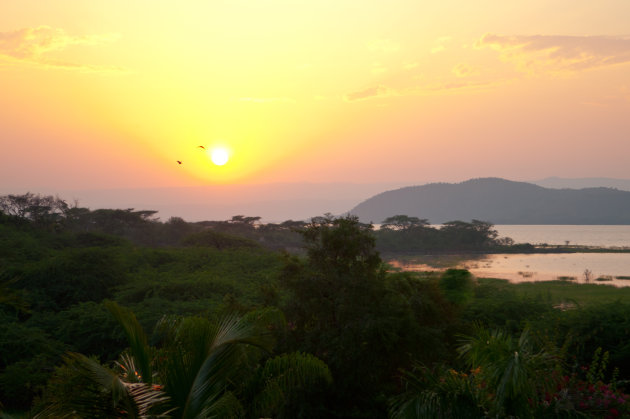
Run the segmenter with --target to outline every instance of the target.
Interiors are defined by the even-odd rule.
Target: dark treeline
[[[288,220],[277,224],[260,222],[260,217],[237,215],[228,220],[218,221],[187,222],[180,218],[173,217],[163,223],[156,218],[156,211],[127,209],[104,209],[90,210],[77,205],[71,206],[61,199],[50,196],[41,196],[28,193],[24,195],[9,195],[0,197],[0,211],[18,222],[27,221],[43,230],[58,231],[67,231],[75,233],[103,233],[126,238],[135,244],[156,247],[204,244],[220,248],[246,245],[246,238],[253,247],[257,244],[270,249],[300,252],[302,248],[302,237],[298,232],[306,227],[307,222]],[[499,238],[492,224],[484,221],[474,220],[467,222],[457,220],[445,223],[439,228],[428,224],[427,220],[397,214],[384,220],[380,229],[374,231],[377,250],[384,253],[461,252],[486,252],[533,251],[533,246],[526,244],[515,245],[510,238]],[[94,235],[84,235],[85,240],[97,240]]]
[[[442,273],[391,272],[378,255],[378,234],[405,234],[416,229],[431,229],[421,220],[400,216],[391,218],[377,233],[354,217],[317,216],[307,223],[287,222],[269,227],[260,225],[257,217],[236,216],[229,221],[190,223],[177,219],[159,223],[152,211],[80,209],[56,198],[27,195],[0,198],[0,403],[5,413],[17,417],[109,418],[114,417],[372,418],[389,417],[459,418],[464,417],[618,417],[630,415],[630,404],[623,388],[630,376],[630,304],[622,302],[560,310],[556,301],[544,296],[521,296],[505,281],[476,280],[465,270],[448,270]],[[469,250],[500,245],[490,224],[475,221],[444,226]],[[295,254],[273,249],[301,247]]]
[[[488,252],[533,251],[533,246],[526,244],[515,245],[511,238],[500,238],[492,223],[476,220],[470,222],[458,221],[445,222],[441,227],[430,226],[426,219],[421,219],[404,215],[397,215],[388,218],[383,221],[379,230],[375,232],[377,240],[376,245],[379,251],[386,253],[407,253],[440,252]]]

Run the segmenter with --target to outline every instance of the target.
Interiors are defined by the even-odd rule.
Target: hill
[[[568,188],[575,189],[599,187],[613,188],[626,191],[630,191],[630,179],[600,178],[570,178],[550,177],[544,179],[530,182],[543,187],[557,189]]]
[[[419,186],[406,187],[381,193],[361,203],[349,211],[358,216],[361,221],[380,223],[386,218],[395,215],[405,215],[428,219],[433,224],[456,220],[468,220],[475,219],[487,221],[496,224],[568,224],[587,225],[592,224],[625,225],[630,224],[630,192],[605,187],[578,189],[551,189],[528,183],[511,181],[498,178],[480,178],[454,184],[436,183]]]

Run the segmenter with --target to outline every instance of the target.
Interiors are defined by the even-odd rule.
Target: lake
[[[511,237],[517,243],[545,244],[554,245],[566,245],[568,240],[570,245],[574,245],[608,247],[630,247],[630,225],[496,225],[495,228],[498,232],[500,237]]]
[[[587,282],[587,278],[592,283],[612,284],[618,286],[630,286],[630,253],[563,253],[561,254],[510,254],[441,256],[437,255],[419,256],[406,261],[391,261],[393,266],[406,270],[441,270],[451,267],[469,269],[475,276],[501,278],[515,282],[536,281],[563,279],[581,283]],[[568,240],[571,245],[593,246],[613,248],[630,248],[630,226],[580,226],[558,225],[495,225],[501,237],[511,237],[517,243],[524,243],[556,245],[565,245]],[[598,278],[607,280],[597,282]],[[617,277],[629,277],[625,279]]]

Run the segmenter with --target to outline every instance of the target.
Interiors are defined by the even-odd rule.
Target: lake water
[[[572,245],[594,246],[605,247],[630,247],[630,225],[496,225],[495,228],[498,232],[500,237],[511,237],[517,243],[545,244],[554,245],[565,245],[567,241]]]
[[[514,282],[537,281],[563,279],[581,283],[587,282],[587,276],[590,283],[612,284],[618,286],[630,286],[630,253],[563,253],[561,254],[502,254],[466,256],[419,256],[410,261],[392,261],[393,265],[404,270],[442,270],[450,267],[465,268],[475,275],[481,277],[503,278]],[[593,246],[613,248],[630,248],[630,226],[599,226],[535,225],[499,225],[495,226],[501,237],[511,237],[517,243],[524,243],[556,245],[565,245],[568,240],[571,245]],[[602,277],[607,281],[596,281]],[[629,277],[627,279],[616,277]]]

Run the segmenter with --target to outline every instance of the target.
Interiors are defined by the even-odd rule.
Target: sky
[[[630,178],[630,2],[626,0],[428,1],[394,0],[207,0],[203,1],[117,0],[0,1],[0,190],[31,191],[181,187],[306,182],[310,183],[413,184],[494,176],[517,180],[539,179],[550,176]],[[215,166],[207,152],[222,146],[230,155],[226,165]]]

